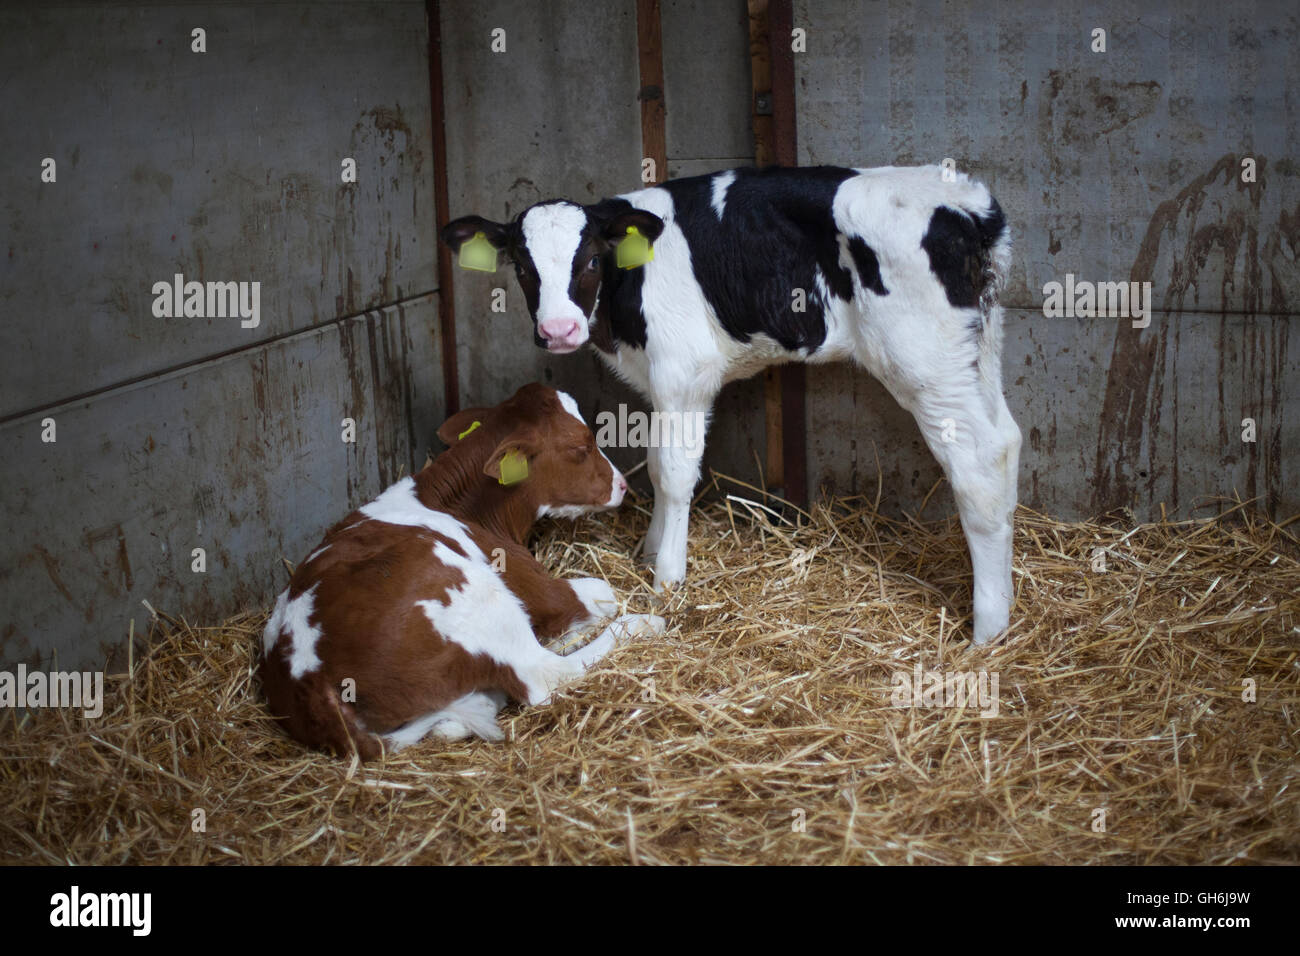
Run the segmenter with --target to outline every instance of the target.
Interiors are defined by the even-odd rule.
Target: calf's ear
[[[437,435],[442,442],[449,446],[456,444],[462,435],[466,435],[484,421],[491,410],[487,408],[478,407],[462,410],[451,416],[437,429]]]
[[[661,218],[647,211],[638,209],[630,209],[616,215],[605,224],[603,231],[604,238],[615,243],[627,236],[629,227],[634,227],[648,242],[653,243],[663,232],[665,225]]]
[[[441,238],[453,251],[458,253],[462,244],[481,232],[488,241],[499,250],[505,249],[507,244],[507,227],[503,224],[488,220],[478,216],[470,215],[451,221],[441,231]]]
[[[535,439],[532,435],[526,433],[514,435],[500,443],[484,465],[483,474],[495,479],[502,485],[515,485],[527,479],[531,460],[536,456],[538,449]]]

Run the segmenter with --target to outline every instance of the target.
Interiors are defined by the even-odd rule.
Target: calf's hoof
[[[670,592],[684,582],[686,574],[685,562],[673,562],[661,560],[656,565],[653,588],[657,592]]]
[[[977,646],[984,646],[994,642],[1004,636],[1009,626],[1008,614],[999,616],[982,618],[977,616],[975,621],[974,628],[973,644]]]

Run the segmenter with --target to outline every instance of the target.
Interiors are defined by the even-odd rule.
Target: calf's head
[[[664,230],[663,220],[651,213],[633,208],[628,201],[613,198],[587,207],[559,199],[532,205],[509,223],[494,222],[474,215],[453,220],[441,231],[442,239],[456,252],[479,233],[512,263],[534,324],[535,343],[557,354],[572,352],[590,340],[603,290],[607,293],[618,280],[615,248],[633,228],[652,244]]]
[[[524,495],[535,517],[546,515],[569,517],[620,506],[628,487],[625,478],[602,453],[571,395],[534,382],[519,389],[510,399],[494,408],[470,408],[453,415],[438,430],[439,437],[449,445],[465,444],[476,465],[480,460],[482,474],[515,495]]]

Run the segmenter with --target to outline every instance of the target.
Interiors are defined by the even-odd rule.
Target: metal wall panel
[[[7,245],[0,266],[0,416],[6,417],[431,290],[434,271],[426,37],[423,4],[246,4],[200,6],[112,5],[12,8],[0,10],[0,35],[8,79],[0,88],[6,135],[0,145],[0,215]],[[261,281],[261,324],[252,330],[226,319],[155,319],[151,286],[178,273],[191,280]],[[207,53],[190,53],[190,30],[207,29]],[[357,159],[358,183],[341,183],[341,159]],[[41,160],[57,160],[57,183],[40,182]]]
[[[1061,517],[1076,518],[1126,505],[1145,517],[1191,507],[1208,496],[1242,494],[1278,516],[1300,511],[1295,447],[1300,438],[1300,364],[1288,330],[1300,289],[1296,260],[1300,231],[1300,168],[1296,167],[1300,22],[1292,3],[1156,3],[1139,12],[1124,3],[1018,4],[851,2],[828,4],[795,0],[795,23],[807,31],[807,52],[796,56],[800,162],[867,166],[940,162],[946,157],[990,184],[1011,220],[1017,249],[1009,291],[1004,387],[1026,439],[1021,461],[1021,499]],[[939,473],[910,421],[865,373],[841,368],[812,383],[807,407],[810,437],[832,424],[873,423],[847,444],[824,437],[810,440],[809,479],[831,489],[875,492],[876,468],[862,443],[876,440],[884,474],[884,500],[892,509],[914,509]],[[1042,287],[1069,274],[1091,281],[1150,281],[1157,311],[1145,331],[1117,318],[1045,318]],[[1242,182],[1242,158],[1256,159],[1257,182]],[[1242,419],[1256,420],[1257,442],[1242,442]],[[1106,53],[1091,50],[1095,27],[1106,30]]]
[[[62,664],[92,664],[122,640],[133,617],[139,633],[148,629],[142,598],[161,610],[202,623],[267,602],[287,580],[281,558],[297,563],[329,526],[390,482],[421,465],[428,450],[435,450],[440,381],[426,371],[436,366],[434,298],[429,295],[406,305],[327,325],[4,424],[0,437],[21,467],[6,470],[6,509],[11,529],[0,541],[0,592],[5,596],[0,661],[48,660],[54,652]],[[206,573],[191,571],[193,548],[206,549]],[[42,442],[42,419],[54,419],[57,442]],[[343,442],[343,418],[356,421],[356,443]]]
[[[0,146],[4,256],[0,256],[0,436],[8,449],[0,473],[7,523],[0,545],[0,660],[93,666],[147,618],[140,600],[203,624],[270,599],[286,579],[281,557],[297,562],[329,524],[423,461],[443,412],[437,314],[427,43],[424,3],[8,5],[0,14],[1,99],[6,135]],[[151,287],[179,272],[188,280],[261,282],[260,325],[244,330],[237,318],[156,318]],[[49,155],[58,162],[56,183],[40,182],[41,160]],[[207,53],[190,52],[192,28],[205,28]],[[356,444],[340,440],[344,417],[357,420]],[[343,158],[357,160],[357,182],[341,182]],[[194,547],[206,548],[206,572],[190,570]],[[46,418],[55,420],[57,442],[41,441]]]

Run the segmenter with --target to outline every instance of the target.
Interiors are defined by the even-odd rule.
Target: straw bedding
[[[969,646],[969,565],[957,521],[889,521],[861,498],[823,503],[798,524],[746,501],[722,498],[693,513],[689,585],[671,598],[667,635],[621,649],[545,708],[507,708],[505,744],[428,742],[365,766],[304,751],[269,720],[254,673],[262,611],[206,627],[163,618],[140,645],[129,674],[108,675],[104,716],[92,722],[69,710],[7,716],[0,738],[0,860],[11,863],[1046,863],[1280,863],[1300,860],[1300,785],[1296,743],[1300,698],[1300,549],[1290,531],[1237,506],[1212,520],[1136,525],[1123,519],[1067,524],[1019,511],[1015,561],[1017,600],[1009,639],[989,650]],[[648,574],[628,554],[648,523],[644,505],[614,514],[543,526],[536,549],[549,568],[570,575],[605,575],[632,610],[649,610]],[[996,673],[1000,679],[998,716],[981,717],[977,708],[891,706],[895,676],[920,664],[926,671]],[[723,483],[736,496],[759,501],[761,494]],[[1245,679],[1255,681],[1256,702],[1242,701]],[[195,808],[204,810],[206,831],[193,829]],[[1093,570],[1097,548],[1105,553],[1106,571]]]

